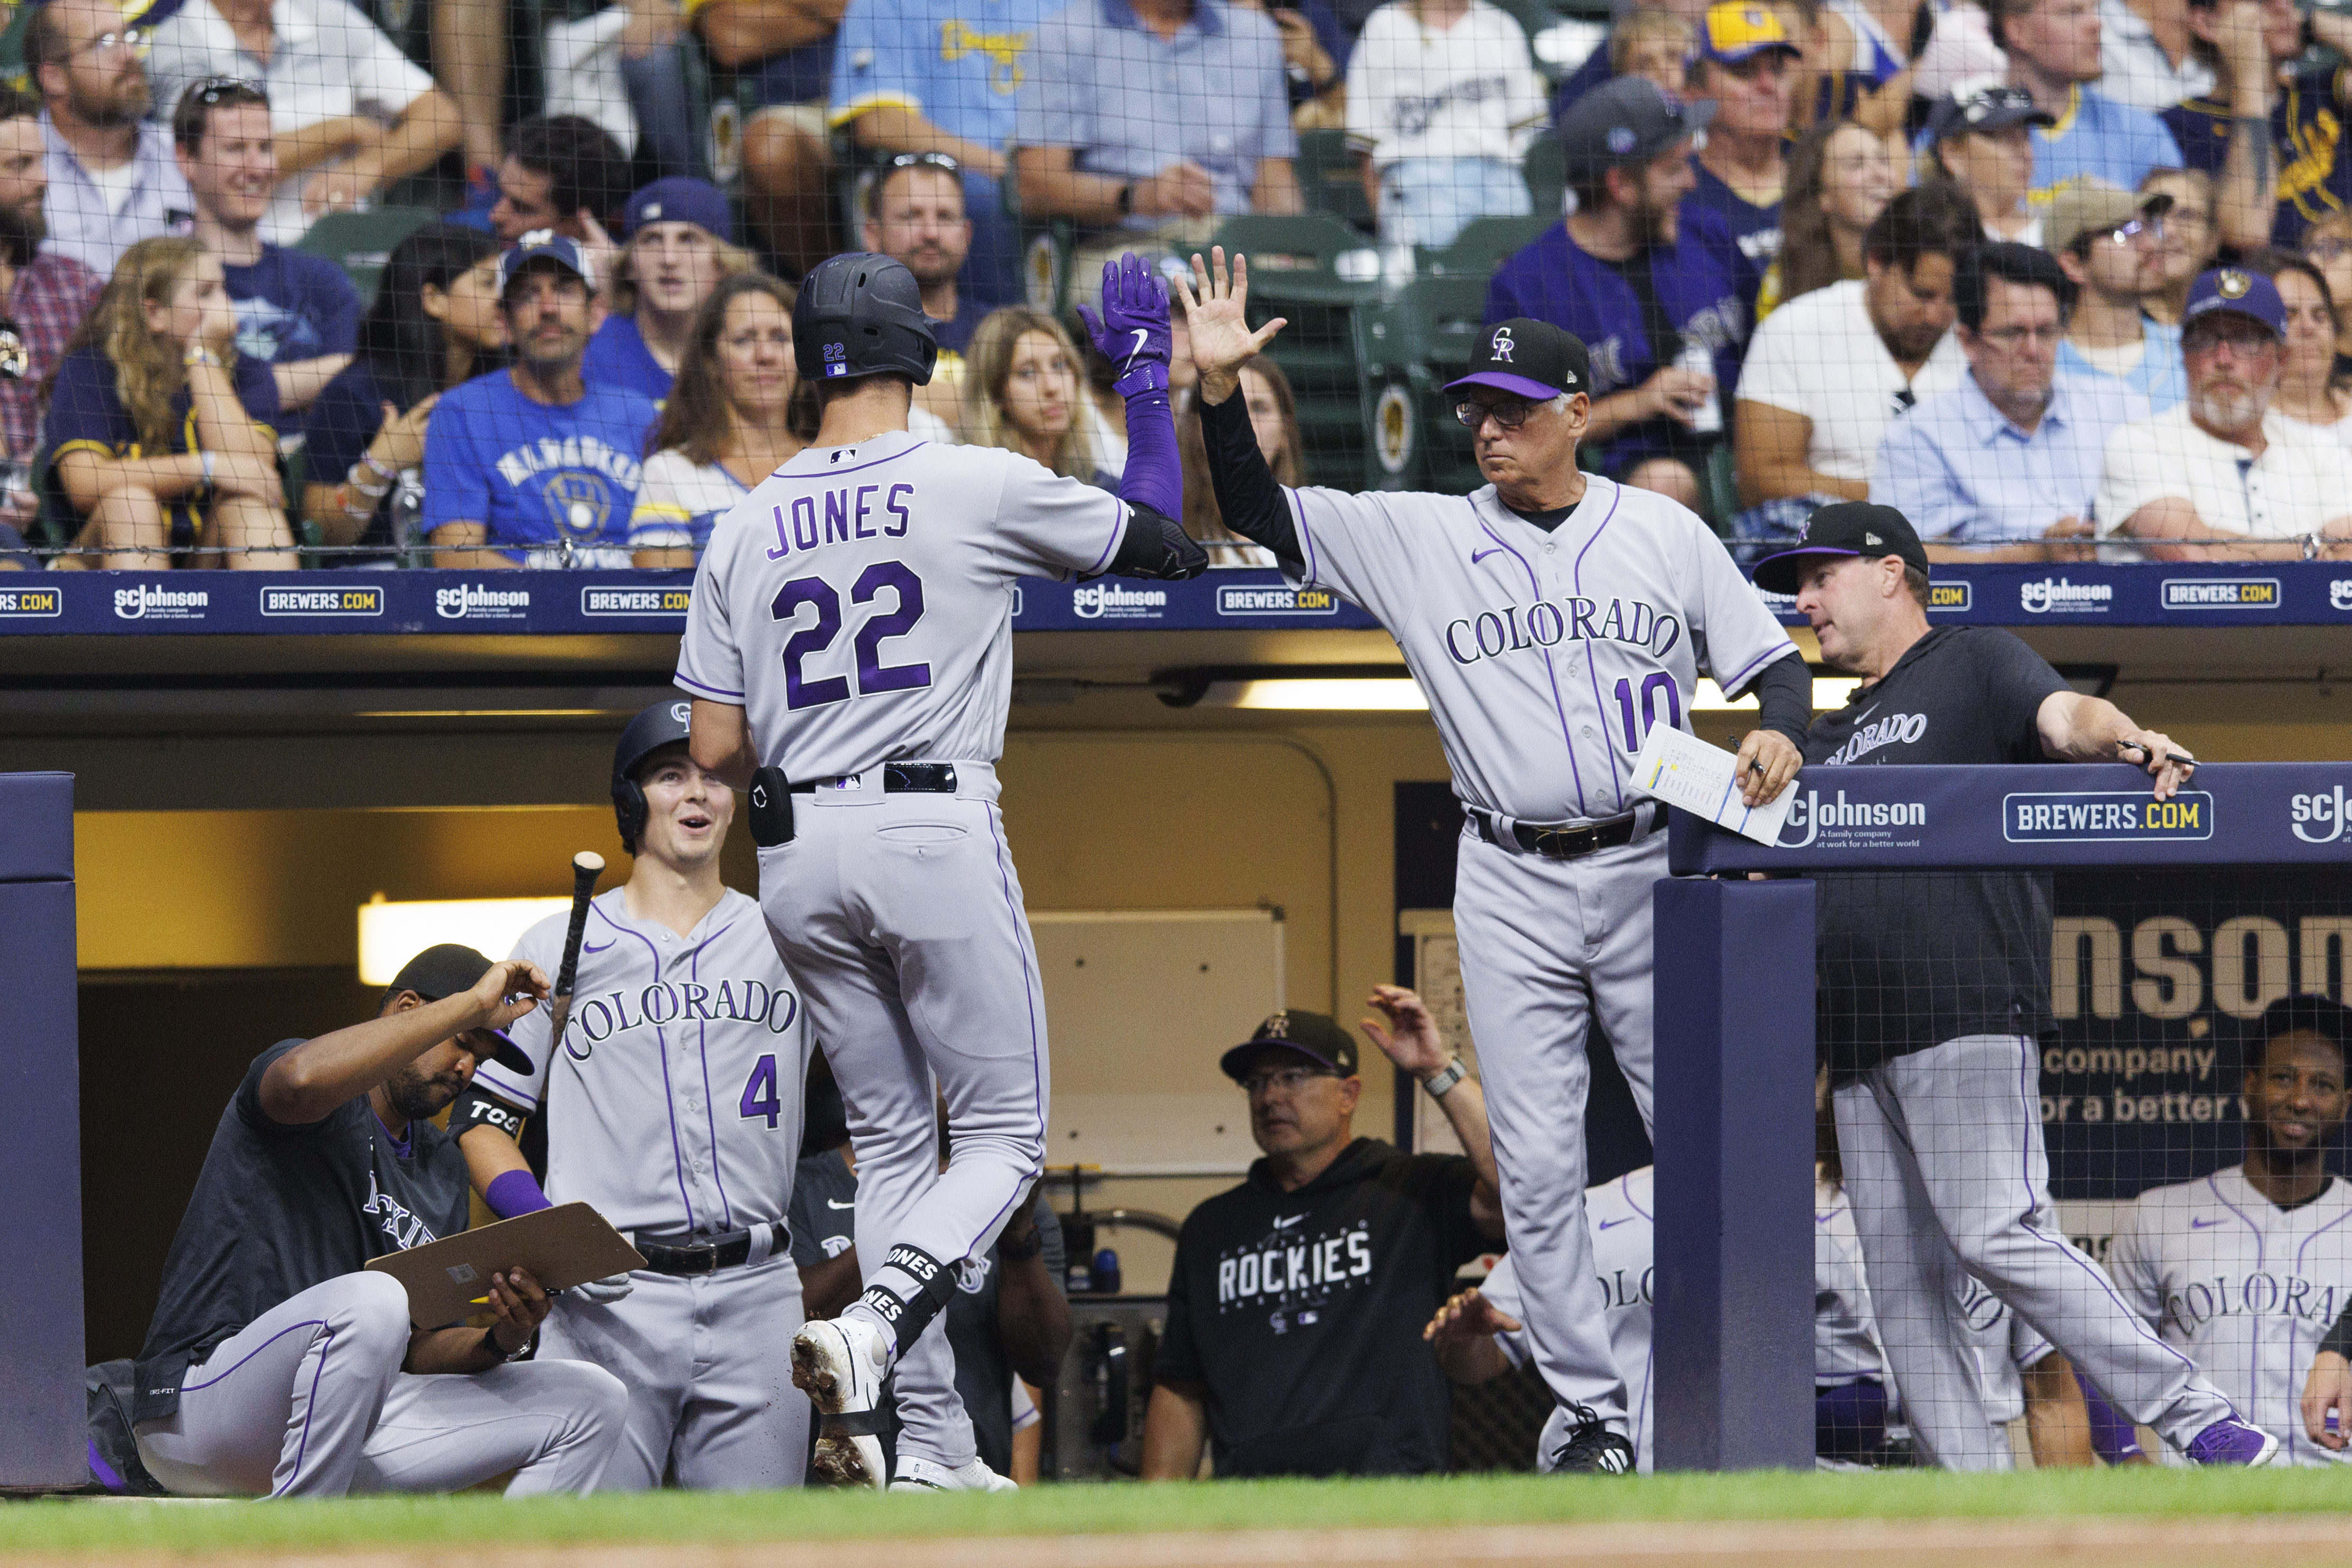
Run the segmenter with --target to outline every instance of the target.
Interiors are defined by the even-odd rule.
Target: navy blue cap
[[[597,285],[592,262],[575,241],[544,229],[527,232],[513,248],[507,250],[500,258],[498,281],[499,296],[503,298],[510,282],[529,264],[544,258],[575,275],[593,291]]]
[[[2019,125],[2052,127],[2056,118],[2039,108],[2025,89],[2000,83],[1964,85],[1937,102],[1929,114],[1925,132],[1930,145],[1965,132],[1992,133]]]
[[[1685,103],[1641,76],[1620,76],[1582,94],[1559,120],[1559,131],[1566,175],[1571,185],[1597,184],[1604,170],[1644,163],[1701,130],[1713,119],[1717,106],[1712,99]]]
[[[1250,1040],[1229,1049],[1221,1058],[1221,1069],[1238,1082],[1252,1061],[1265,1049],[1276,1048],[1300,1055],[1326,1070],[1345,1077],[1354,1076],[1358,1068],[1358,1052],[1354,1037],[1332,1018],[1318,1013],[1286,1009],[1271,1015],[1261,1023]]]
[[[724,242],[734,242],[732,212],[726,197],[713,184],[689,177],[669,177],[656,181],[634,193],[623,213],[622,230],[625,238],[646,225],[658,222],[682,222],[697,225]]]
[[[2283,341],[2286,325],[2286,310],[2273,280],[2261,274],[2236,268],[2222,268],[2205,271],[2193,281],[2181,319],[2182,331],[2201,316],[2222,312],[2239,314],[2260,323]]]

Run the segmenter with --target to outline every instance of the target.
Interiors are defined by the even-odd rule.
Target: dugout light
[[[359,979],[366,986],[389,985],[410,958],[437,943],[455,942],[473,947],[496,962],[508,956],[525,930],[549,916],[568,914],[572,900],[563,897],[439,900],[390,902],[380,893],[358,908]]]
[[[1274,670],[1215,676],[1197,683],[1197,694],[1186,702],[1180,693],[1171,705],[1261,710],[1382,711],[1426,711],[1426,699],[1412,678],[1383,670],[1378,673],[1348,673],[1306,668],[1295,675]],[[1694,696],[1693,711],[1755,711],[1759,704],[1753,693],[1728,701],[1714,680],[1700,679]],[[1853,678],[1815,678],[1812,696],[1817,711],[1843,708],[1857,683]]]

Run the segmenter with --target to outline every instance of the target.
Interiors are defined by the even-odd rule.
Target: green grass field
[[[1302,1530],[1614,1521],[1700,1521],[1845,1519],[2168,1517],[2352,1512],[2352,1479],[2334,1470],[2195,1471],[2140,1469],[1964,1477],[1939,1474],[1684,1476],[1643,1479],[1487,1477],[1422,1480],[1216,1483],[1183,1488],[1064,1485],[999,1498],[887,1498],[816,1492],[732,1497],[667,1493],[509,1503],[489,1495],[250,1507],[29,1500],[0,1506],[0,1556],[16,1552],[161,1551],[190,1553],[430,1544],[803,1542],[874,1537],[1091,1534],[1276,1528]]]

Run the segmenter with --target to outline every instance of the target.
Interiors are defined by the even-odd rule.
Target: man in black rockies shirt
[[[376,1017],[309,1040],[284,1040],[255,1058],[223,1114],[165,1264],[159,1303],[138,1363],[133,1416],[140,1459],[173,1493],[317,1498],[362,1491],[456,1491],[513,1470],[508,1495],[593,1491],[621,1434],[627,1391],[604,1368],[564,1360],[509,1365],[548,1312],[548,1297],[523,1269],[485,1282],[494,1326],[412,1329],[405,1289],[388,1275],[363,1271],[368,1259],[464,1231],[469,1216],[467,1167],[453,1139],[429,1121],[466,1089],[478,1057],[515,1051],[501,1031],[547,994],[547,977],[529,962],[492,963],[470,948],[446,943],[418,953],[395,978]]]
[[[1955,871],[1822,875],[1818,879],[1818,976],[1822,1048],[1829,1065],[1848,1193],[1887,1357],[1922,1454],[1949,1468],[2007,1468],[2008,1440],[1989,1420],[1958,1286],[1963,1270],[2011,1306],[2113,1403],[2200,1464],[2261,1464],[2276,1440],[2243,1422],[2187,1358],[2162,1342],[2126,1306],[2096,1265],[2071,1247],[2052,1210],[2039,1107],[2038,1037],[2050,1028],[2051,889],[2044,873]],[[1845,708],[1814,720],[1804,749],[1808,765],[1984,765],[2124,761],[2146,766],[2158,799],[2170,798],[2195,768],[2185,749],[2102,700],[2079,693],[2014,635],[1992,627],[1929,627],[1927,558],[1910,523],[1893,508],[1847,501],[1816,510],[1799,547],[1758,563],[1759,586],[1795,595],[1830,665],[1863,678]]]
[[[1422,999],[1402,987],[1380,986],[1370,999],[1389,1026],[1364,1021],[1365,1032],[1439,1101],[1469,1156],[1408,1155],[1380,1141],[1352,1136],[1351,1119],[1361,1088],[1355,1041],[1328,1016],[1297,1011],[1276,1013],[1220,1064],[1248,1093],[1253,1136],[1265,1153],[1243,1185],[1200,1205],[1181,1227],[1145,1429],[1141,1473],[1146,1480],[1194,1478],[1206,1442],[1219,1476],[1415,1474],[1443,1469],[1447,1457],[1448,1387],[1420,1331],[1449,1292],[1459,1266],[1503,1239],[1503,1224],[1483,1094],[1445,1047]]]

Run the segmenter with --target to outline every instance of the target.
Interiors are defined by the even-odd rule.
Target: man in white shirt
[[[139,31],[125,25],[121,9],[105,0],[52,0],[33,12],[26,37],[26,67],[46,105],[41,123],[47,146],[48,186],[45,205],[49,250],[109,276],[125,249],[138,241],[184,228],[193,217],[193,198],[173,161],[169,132],[143,120],[152,101]]]
[[[2116,429],[2105,448],[2095,511],[2102,534],[2151,541],[2151,552],[2160,560],[2300,559],[2305,541],[2318,535],[2328,555],[2352,554],[2352,455],[2331,439],[2269,412],[2281,372],[2285,310],[2274,283],[2259,274],[2221,268],[2206,272],[2192,284],[2181,327],[2189,392],[2185,403],[2166,414]]]
[[[2189,0],[2100,0],[2102,75],[2098,89],[2114,102],[2156,113],[2210,92],[2216,83],[2210,65],[2197,53],[2189,21]]]
[[[1742,505],[1811,496],[1853,501],[1868,500],[1870,463],[1889,421],[1919,401],[1958,387],[1967,366],[1952,337],[1954,258],[1980,241],[1980,225],[1972,203],[1949,185],[1938,184],[1905,191],[1889,203],[1865,234],[1864,280],[1839,282],[1781,305],[1758,330],[1738,381],[1735,447]]]
[[[210,77],[253,80],[269,98],[281,177],[278,196],[259,229],[265,242],[291,246],[320,213],[358,207],[383,185],[429,166],[462,141],[463,122],[456,102],[349,0],[192,0],[155,30],[149,67],[164,104],[176,104],[188,85]]]
[[[2242,1163],[2195,1181],[2146,1191],[2130,1205],[2112,1244],[2108,1268],[2120,1290],[2166,1342],[2186,1353],[2244,1416],[2279,1440],[2278,1463],[2314,1466],[2343,1462],[2347,1456],[2313,1440],[2298,1408],[2306,1373],[2352,1287],[2352,1187],[2327,1173],[2326,1152],[2347,1112],[2346,1044],[2352,1037],[2352,1012],[2323,996],[2282,997],[2264,1011],[2244,1072],[2246,1155]]]
[[[1544,89],[1529,56],[1526,32],[1513,16],[1483,0],[1429,0],[1422,5],[1389,4],[1371,14],[1348,62],[1346,130],[1384,240],[1439,248],[1451,244],[1465,223],[1483,216],[1526,216],[1531,205],[1519,166],[1528,142],[1547,115]]]

